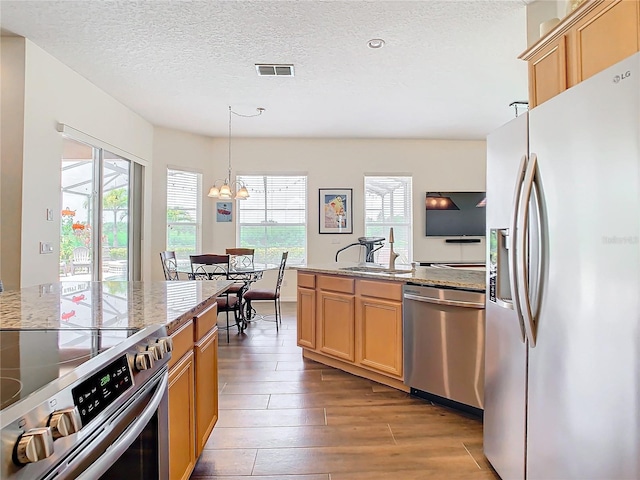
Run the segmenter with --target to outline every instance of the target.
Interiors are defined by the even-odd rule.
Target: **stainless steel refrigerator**
[[[535,480],[640,479],[640,54],[635,54],[511,121],[487,137],[487,275],[484,434],[485,455],[502,478]]]

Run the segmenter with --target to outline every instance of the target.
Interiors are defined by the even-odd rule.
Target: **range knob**
[[[19,439],[14,452],[14,460],[16,464],[23,465],[33,463],[46,458],[53,454],[54,448],[52,430],[48,427],[31,429],[24,433]]]
[[[165,353],[164,348],[163,350],[163,345],[155,343],[151,343],[146,346],[146,351],[149,352],[153,353],[154,359],[155,360],[159,360],[163,358]]]
[[[82,427],[82,423],[78,408],[74,406],[70,408],[55,411],[51,416],[48,424],[51,428],[54,439],[70,435],[79,431]]]
[[[167,352],[171,352],[173,349],[173,341],[171,337],[162,337],[158,339],[155,342],[164,346],[164,351]]]
[[[155,354],[151,351],[143,351],[135,354],[134,361],[135,369],[138,371],[146,370],[153,367]]]

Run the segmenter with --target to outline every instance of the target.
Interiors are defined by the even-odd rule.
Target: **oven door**
[[[168,375],[166,366],[144,385],[80,446],[65,459],[45,478],[94,480],[101,479],[145,478],[165,480],[169,478],[168,469]]]

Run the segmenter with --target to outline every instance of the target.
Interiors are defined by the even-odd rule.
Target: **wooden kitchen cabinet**
[[[218,419],[218,379],[217,370],[218,342],[218,328],[214,328],[194,345],[195,357],[195,404],[196,430],[195,434],[196,442],[196,456],[200,455]]]
[[[298,272],[298,346],[302,347],[304,357],[405,391],[409,389],[403,383],[402,300],[402,283],[371,279],[356,278],[346,275],[328,275]]]
[[[217,358],[218,348],[217,305],[215,303],[172,333],[173,345],[172,357],[169,362],[169,467],[171,480],[189,479],[197,460],[218,418],[218,381]]]
[[[528,62],[529,76],[529,107],[533,108],[556,95],[624,59],[636,52],[640,51],[640,0],[586,0],[583,4],[561,21],[559,25],[518,57]]]
[[[355,311],[354,280],[350,278],[327,276],[318,276],[318,307],[317,317],[319,328],[319,340],[318,351],[351,362],[355,362]]]
[[[169,406],[169,468],[171,480],[184,480],[188,479],[195,466],[196,457],[195,448],[195,386],[194,381],[195,377],[194,358],[193,351],[189,350],[170,370],[169,375],[168,402]]]
[[[356,305],[356,329],[357,363],[364,367],[395,376],[402,380],[403,370],[402,308],[402,285],[397,283],[362,280],[357,280],[356,287],[357,296]]]
[[[316,304],[315,275],[306,273],[298,272],[297,279],[298,288],[297,293],[297,346],[316,349]]]
[[[567,69],[566,46],[566,37],[563,35],[546,45],[529,60],[529,101],[532,106],[538,105],[567,89]]]

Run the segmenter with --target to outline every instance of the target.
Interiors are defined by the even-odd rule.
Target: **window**
[[[400,255],[397,259],[397,263],[410,263],[412,259],[412,178],[405,176],[365,176],[365,235],[389,238],[389,228],[394,227],[394,251]],[[377,252],[376,262],[386,264],[389,260],[389,245],[387,240],[384,248]]]
[[[189,256],[200,252],[202,174],[179,170],[167,169],[167,250],[176,252],[176,257],[179,265],[187,267],[190,265]]]
[[[283,251],[289,251],[287,265],[305,264],[306,260],[307,214],[307,176],[263,175],[243,175],[236,178],[247,186],[251,196],[246,200],[238,201],[238,247],[255,248],[254,260],[256,264],[278,265]]]

